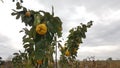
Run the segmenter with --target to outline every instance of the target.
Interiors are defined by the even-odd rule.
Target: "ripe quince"
[[[65,53],[66,56],[70,56],[70,53],[67,49]]]
[[[25,14],[25,16],[30,17],[31,14],[30,11],[27,11]]]
[[[46,24],[42,23],[44,24],[38,24],[36,27],[36,32],[41,35],[45,35],[47,31],[47,27]]]
[[[42,60],[37,60],[37,62],[40,66],[42,64]]]

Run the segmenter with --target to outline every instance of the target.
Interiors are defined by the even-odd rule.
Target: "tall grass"
[[[116,60],[108,61],[101,60],[97,61],[80,61],[70,62],[70,63],[66,65],[67,64],[60,66],[59,61],[58,64],[58,68],[67,68],[65,67],[70,68],[120,68],[120,60]],[[13,65],[11,61],[8,61],[6,62],[2,65],[0,65],[0,68],[13,68]],[[52,68],[52,67],[51,66],[51,68]]]

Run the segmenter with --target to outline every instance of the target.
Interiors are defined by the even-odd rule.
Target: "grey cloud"
[[[115,8],[119,9],[120,7],[120,3],[119,5],[120,0],[113,0],[115,1],[111,0],[54,0],[50,1],[46,0],[48,1],[44,0],[37,0],[40,4],[44,5],[46,8],[50,8],[51,9],[52,4],[54,6],[55,14],[56,15],[57,15],[61,18],[63,22],[68,23],[69,23],[70,19],[69,18],[74,12],[75,14],[75,7],[82,6],[84,6],[88,12],[92,12],[96,15],[100,15],[107,11],[108,11],[109,8],[114,9]],[[67,30],[66,27],[65,30]]]
[[[120,7],[120,3],[119,5],[120,1],[120,0],[113,0],[115,1],[111,0],[54,0],[50,1],[46,0],[48,1],[44,0],[38,0],[38,2],[41,2],[39,3],[46,5],[44,6],[48,6],[47,7],[52,5],[56,7],[60,10],[63,11],[60,9],[67,7],[65,8],[69,8],[75,6],[84,6],[88,9],[92,9],[94,11],[95,10],[104,9],[105,11],[105,8],[110,8],[119,9]]]
[[[92,10],[97,9],[104,9],[105,11],[105,8],[120,8],[120,4],[119,3],[120,1],[118,0],[113,0],[115,1],[111,0],[83,0],[85,1],[81,0],[80,1],[81,4],[86,6],[87,7],[89,8],[87,9],[94,9]]]
[[[97,59],[107,59],[108,57],[112,57],[114,59],[120,59],[119,57],[120,55],[120,51],[119,53],[120,47],[120,37],[119,39],[120,33],[120,20],[113,21],[111,22],[108,20],[107,22],[110,22],[108,25],[104,25],[104,24],[106,22],[103,21],[104,23],[97,23],[98,22],[97,21],[93,23],[93,25],[88,31],[87,34],[86,32],[87,38],[83,41],[85,42],[81,45],[84,47],[84,46],[89,47],[91,47],[92,50],[92,47],[103,46],[115,46],[116,48],[116,46],[119,48],[113,51],[107,52],[105,50],[103,54],[103,52],[96,54],[98,53],[93,53],[89,52],[89,50],[86,52],[80,52],[78,56],[79,59],[79,57],[83,59],[87,57],[84,56],[96,56]],[[98,24],[96,24],[94,25],[94,23],[96,23]],[[112,49],[111,47],[110,49]]]
[[[1,49],[0,53],[0,57],[2,57],[2,59],[6,59],[10,56],[13,55],[14,52],[18,52],[17,51],[8,46],[2,45],[0,45],[0,51]]]
[[[0,43],[4,43],[9,42],[10,38],[7,37],[1,34],[0,35]]]
[[[0,56],[4,59],[5,59],[9,56],[13,54],[13,52],[17,51],[11,47],[13,46],[9,43],[11,42],[9,37],[8,39],[8,37],[1,34],[0,35]]]
[[[75,22],[71,20],[68,18],[75,12],[74,8],[75,10],[75,7],[80,6],[85,6],[85,7],[87,10],[88,11],[92,12],[100,18],[98,15],[104,15],[104,12],[108,11],[108,9],[119,9],[120,7],[120,0],[113,0],[115,1],[111,0],[83,0],[85,1],[81,0],[59,0],[61,1],[56,0],[48,1],[44,0],[43,2],[43,0],[39,0],[39,2],[43,4],[44,6],[48,7],[53,5],[55,8],[56,13],[59,17],[60,15],[60,17],[64,23],[63,22],[64,30],[65,34],[64,34],[65,36],[67,32],[68,34],[68,31],[71,27],[68,23]],[[95,45],[108,44],[112,44],[119,43],[120,39],[119,37],[120,33],[119,28],[120,28],[120,24],[119,23],[120,21],[113,21],[113,22],[108,25],[100,24],[98,23],[97,25],[93,25],[93,27],[89,30],[91,31],[87,31],[90,33],[87,33],[87,37],[86,41],[89,41],[85,43],[87,44],[90,43],[91,43],[91,46]],[[76,21],[74,21],[78,23],[75,24],[77,24],[81,23],[79,22],[80,20]],[[74,23],[73,26],[75,26]],[[108,21],[109,23],[109,20]]]
[[[105,60],[110,57],[112,57],[114,59],[120,59],[118,56],[120,56],[120,51],[119,53],[120,48],[117,49],[113,51],[107,52],[104,51],[104,54],[103,51],[99,53],[98,53],[89,52],[89,50],[85,52],[81,52],[81,49],[78,53],[78,55],[77,59],[81,60],[87,58],[88,57],[95,56],[95,59],[102,59],[103,60],[104,59]],[[94,51],[96,52],[98,50]]]
[[[58,15],[64,23],[63,22],[64,31],[63,29],[64,35],[63,33],[64,38],[68,35],[68,31],[71,27],[71,25],[68,23],[76,22],[78,23],[75,23],[76,25],[73,24],[73,26],[79,25],[78,24],[82,22],[83,20],[83,19],[74,21],[69,19],[70,15],[71,17],[75,12],[76,14],[75,7],[79,7],[84,6],[86,9],[87,13],[90,12],[91,12],[96,15],[96,17],[100,18],[101,20],[102,16],[100,15],[103,15],[110,11],[109,10],[109,9],[114,10],[119,10],[120,8],[120,0],[59,0],[61,1],[55,0],[49,1],[43,0],[45,1],[41,0],[38,0],[38,2],[40,2],[42,4],[47,8],[50,8],[53,4],[55,11],[55,15]],[[94,22],[93,25],[89,30],[88,28],[88,32],[86,34],[87,38],[85,39],[84,40],[84,44],[83,42],[82,46],[91,46],[89,47],[101,46],[112,45],[120,47],[120,41],[119,43],[120,39],[119,37],[120,33],[120,29],[119,31],[120,27],[120,20],[113,21],[109,21],[109,20],[106,22],[110,22],[109,25],[104,25],[105,21],[101,21],[102,22],[104,23],[98,23],[101,22],[98,20]],[[89,51],[85,53],[80,53],[78,57],[81,57],[83,54],[83,57],[91,55],[96,55],[98,57],[108,58],[109,56],[116,57],[120,56],[120,55],[117,54],[120,54],[119,50],[114,50],[116,51],[110,52],[105,55],[103,53],[99,54],[89,53]],[[94,25],[94,23],[95,23],[97,24]]]
[[[108,25],[97,24],[95,27],[91,28],[92,29],[91,32],[90,32],[86,35],[88,36],[86,41],[89,41],[85,44],[91,44],[92,47],[94,43],[95,47],[96,45],[107,44],[115,44],[113,45],[119,44],[120,38],[119,39],[120,32],[119,28],[120,30],[120,22],[119,24],[120,21],[116,21]]]

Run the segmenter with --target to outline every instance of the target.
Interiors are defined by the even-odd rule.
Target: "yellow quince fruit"
[[[42,60],[37,60],[37,63],[40,65],[43,63]]]
[[[36,27],[36,32],[41,35],[45,35],[47,32],[47,28],[46,24],[42,23],[44,24],[38,24]]]
[[[30,11],[27,11],[25,14],[25,16],[30,17],[31,14]]]
[[[70,53],[67,49],[65,53],[66,56],[70,56]]]

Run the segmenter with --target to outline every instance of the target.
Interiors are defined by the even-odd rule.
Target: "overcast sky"
[[[94,22],[93,25],[88,31],[86,34],[87,36],[86,40],[85,38],[83,45],[82,43],[78,52],[78,56],[77,59],[83,59],[87,57],[88,56],[95,56],[97,60],[98,59],[106,59],[109,57],[113,57],[113,59],[120,59],[120,18],[120,0],[25,0],[23,4],[23,6],[24,6],[30,9],[39,10],[43,10],[51,12],[51,7],[54,6],[55,16],[59,16],[61,19],[63,23],[63,37],[65,40],[63,41],[65,41],[68,34],[69,29],[78,25],[82,22],[82,23],[86,23],[91,20],[95,21]],[[16,20],[14,16],[11,16],[12,9],[15,9],[15,3],[11,2],[13,1],[4,0],[4,3],[0,2],[0,56],[4,57],[5,59],[11,55],[15,52],[18,52],[18,50],[22,50],[22,38],[23,34],[18,32],[24,27],[24,24],[21,23],[21,20]]]

